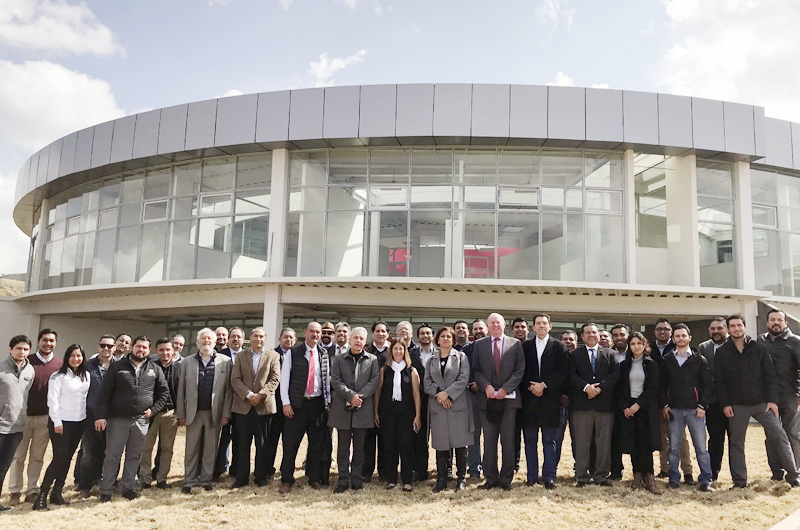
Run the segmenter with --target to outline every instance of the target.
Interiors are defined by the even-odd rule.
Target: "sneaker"
[[[709,483],[704,483],[699,485],[698,490],[702,492],[710,492],[712,491],[711,487]]]
[[[127,499],[132,501],[140,496],[140,494],[134,490],[130,489],[122,493],[122,496]]]

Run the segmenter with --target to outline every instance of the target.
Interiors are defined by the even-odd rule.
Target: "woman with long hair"
[[[48,396],[49,418],[48,427],[53,450],[53,458],[46,471],[40,490],[32,508],[38,510],[47,510],[47,496],[52,485],[50,504],[65,505],[70,503],[63,499],[62,492],[72,458],[82,437],[86,415],[86,400],[90,384],[84,350],[79,344],[73,344],[67,348],[63,361],[63,366],[51,376],[48,385]]]
[[[396,487],[398,475],[398,462],[401,469],[400,474],[403,484],[403,491],[408,492],[412,491],[412,483],[414,460],[413,435],[421,429],[421,414],[420,379],[417,370],[411,366],[411,360],[406,344],[395,339],[390,346],[386,362],[379,373],[379,381],[374,401],[376,426],[380,428],[380,434],[387,451],[386,474],[387,490]]]

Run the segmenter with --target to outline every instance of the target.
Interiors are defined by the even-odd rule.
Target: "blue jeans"
[[[542,438],[544,461],[542,468],[542,477],[545,482],[554,482],[556,479],[556,472],[559,458],[557,437],[559,428],[555,427],[550,428],[534,426],[530,427],[525,426],[523,430],[525,443],[525,453],[527,465],[527,483],[530,485],[538,481],[538,434],[540,429],[542,433]]]
[[[706,433],[705,418],[697,418],[697,409],[671,409],[672,419],[669,423],[670,448],[669,455],[669,482],[680,482],[681,477],[679,467],[685,428],[688,427],[691,436],[700,470],[699,482],[703,484],[710,483],[712,478],[710,456],[706,447]]]

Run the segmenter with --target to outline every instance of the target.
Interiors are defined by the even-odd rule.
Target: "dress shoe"
[[[357,491],[364,489],[364,485],[362,484],[353,484],[351,487],[352,490]]]
[[[434,493],[438,493],[444,490],[447,486],[447,482],[445,477],[442,477],[438,478],[436,483],[432,490]]]
[[[24,501],[27,503],[34,503],[38,495],[37,493],[31,493],[26,495]]]
[[[83,499],[86,499],[90,497],[91,495],[91,490],[89,489],[81,489],[80,492],[79,497]]]
[[[412,492],[413,491],[413,487],[412,484],[404,484],[402,488],[402,491],[408,493]]]
[[[731,488],[732,489],[744,489],[746,488],[746,484],[736,483],[735,482]]]
[[[500,484],[500,488],[505,491],[510,491],[511,489],[511,484]]]
[[[69,501],[65,500],[62,495],[62,488],[54,488],[50,494],[49,500],[51,505],[56,505],[65,506],[70,504]]]
[[[99,500],[100,503],[106,503],[111,501],[112,500],[112,496],[109,494],[101,494]]]
[[[322,484],[320,482],[314,481],[315,482],[310,482],[309,485],[312,489],[316,490],[320,490],[324,488]]]
[[[604,480],[606,481],[603,481],[595,483],[597,485],[603,487],[610,487],[614,485],[608,480]]]
[[[291,490],[293,485],[291,483],[283,482],[280,487],[279,489],[279,493],[282,494],[288,494]]]
[[[122,495],[125,498],[132,501],[140,496],[140,494],[134,490],[130,489],[123,492]]]
[[[343,485],[339,485],[334,489],[333,493],[338,494],[342,493],[348,490],[350,485],[346,485],[342,484]]]
[[[159,489],[168,489],[172,487],[165,481],[159,481],[161,482],[157,482],[156,487]]]
[[[669,477],[669,476],[668,472],[664,471],[662,471],[656,475],[655,478],[662,479],[668,479]]]
[[[621,481],[623,477],[622,478],[622,474],[612,474],[609,476],[609,480],[616,481]]]
[[[671,489],[679,489],[680,485],[678,482],[670,481],[669,480],[668,487]]]
[[[466,479],[462,477],[463,478],[458,478],[455,487],[455,491],[457,492],[464,491],[466,488]]]
[[[685,475],[684,476],[684,482],[685,484],[690,486],[697,485],[697,480],[696,482],[691,474],[687,474]]]
[[[209,484],[207,484],[203,486],[203,489],[208,492],[213,491],[213,486]]]
[[[21,500],[21,494],[19,493],[13,493],[10,495],[9,502],[9,506],[16,506],[20,504]]]
[[[478,486],[477,489],[482,490],[490,490],[499,486],[497,483],[485,482],[485,483]]]
[[[142,482],[141,484],[140,482],[140,487],[143,489],[147,489],[151,488],[151,483]]]
[[[786,478],[787,482],[792,486],[790,487],[800,487],[800,478],[796,477],[792,479]]]
[[[783,480],[784,478],[784,474],[782,473],[773,473],[771,477],[771,480],[774,481],[779,482]]]
[[[577,488],[582,488],[586,487],[587,483],[583,482],[577,482],[576,485]]]
[[[554,490],[556,487],[555,482],[553,481],[545,481],[544,485],[547,490]]]
[[[232,489],[236,489],[244,487],[248,485],[248,483],[247,482],[243,482],[235,481],[231,486]]]
[[[254,484],[259,487],[264,487],[268,485],[268,483],[267,479],[256,479],[255,481],[254,479]]]
[[[181,488],[181,492],[184,494],[188,495],[192,493],[192,488],[188,486],[185,486]]]
[[[703,483],[699,485],[698,490],[702,492],[710,492],[712,491],[711,487],[709,483]]]

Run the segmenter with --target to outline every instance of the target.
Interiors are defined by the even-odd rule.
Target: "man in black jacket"
[[[778,380],[779,401],[777,402],[781,421],[791,446],[796,465],[800,468],[800,338],[789,330],[784,312],[778,309],[773,309],[768,312],[767,319],[768,332],[761,335],[758,340],[767,350],[773,362]],[[778,449],[774,443],[766,443],[768,461],[772,472],[772,479],[778,481],[783,479],[784,473],[778,454]]]
[[[102,502],[110,502],[118,472],[123,451],[126,455],[122,478],[123,496],[131,501],[139,496],[135,489],[136,474],[150,419],[165,409],[169,400],[169,391],[164,374],[160,367],[148,358],[151,343],[147,337],[141,336],[134,340],[131,354],[110,365],[103,382],[97,402],[95,429],[106,432],[106,452],[100,489]]]
[[[676,348],[663,357],[659,365],[660,379],[660,402],[663,416],[667,419],[669,426],[670,449],[669,454],[669,488],[678,489],[680,481],[679,464],[685,431],[688,425],[700,469],[699,490],[709,492],[712,473],[709,454],[706,448],[706,436],[705,415],[711,392],[711,376],[706,359],[695,350],[690,348],[691,337],[689,328],[684,324],[679,324],[674,327],[673,338]]]
[[[591,478],[589,457],[592,438],[594,438],[596,447],[596,465],[593,475],[594,484],[610,486],[608,478],[610,467],[610,447],[613,425],[615,405],[615,388],[620,376],[616,351],[599,346],[599,329],[593,322],[582,325],[581,333],[584,345],[571,352],[568,358],[568,372],[570,387],[570,406],[572,410],[572,419],[576,442],[576,478],[578,487],[586,486]]]
[[[724,452],[725,438],[728,431],[728,421],[718,403],[716,395],[712,388],[712,396],[709,401],[709,406],[706,411],[706,424],[708,432],[708,449],[710,457],[712,470],[712,482],[717,481],[720,470]],[[708,327],[710,339],[698,345],[698,352],[705,357],[708,362],[712,377],[712,387],[713,385],[714,357],[718,348],[726,342],[728,337],[727,326],[724,317],[714,317]]]
[[[729,421],[729,459],[734,488],[745,488],[747,483],[747,474],[744,450],[745,438],[750,418],[754,418],[763,426],[768,444],[775,444],[782,468],[786,470],[786,480],[794,487],[800,486],[798,471],[789,441],[778,418],[778,384],[774,366],[765,348],[747,335],[745,320],[742,315],[734,314],[726,318],[730,336],[727,342],[717,350],[714,362],[714,382],[719,403]]]

